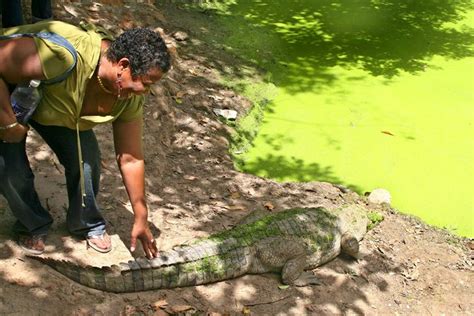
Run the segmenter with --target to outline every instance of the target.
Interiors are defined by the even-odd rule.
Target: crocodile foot
[[[310,271],[304,271],[292,284],[298,287],[303,287],[313,285],[322,285],[323,283]]]

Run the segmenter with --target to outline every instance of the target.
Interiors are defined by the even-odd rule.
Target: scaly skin
[[[249,223],[239,225],[230,230],[218,233],[188,246],[179,246],[170,251],[160,253],[160,257],[150,260],[142,258],[108,267],[82,267],[70,262],[52,260],[47,258],[35,257],[71,279],[83,285],[100,290],[119,293],[199,285],[233,278],[246,274],[255,274],[271,272],[281,273],[283,284],[300,284],[305,270],[313,269],[333,259],[342,251],[354,256],[358,253],[358,242],[366,232],[368,221],[365,209],[355,206],[348,207],[330,211],[320,208],[292,209],[262,217]]]

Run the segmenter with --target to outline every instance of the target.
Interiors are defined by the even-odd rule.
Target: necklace
[[[106,88],[101,79],[99,75],[100,62],[99,60],[98,67],[98,68],[96,76],[97,80],[99,85],[103,91],[109,94],[111,94],[115,95],[116,94],[112,91]]]

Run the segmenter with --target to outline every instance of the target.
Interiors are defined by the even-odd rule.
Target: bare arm
[[[16,121],[14,113],[11,106],[7,83],[15,84],[25,82],[32,79],[43,79],[45,78],[43,73],[39,56],[33,38],[20,38],[20,39],[0,41],[0,128],[13,125]],[[0,139],[7,142],[20,142],[24,137],[29,128],[18,124],[10,128],[4,129],[0,129]]]
[[[118,165],[134,212],[134,223],[131,234],[131,252],[135,250],[137,237],[141,242],[144,250],[147,257],[151,258],[157,255],[156,243],[149,229],[147,217],[148,213],[145,197],[144,164],[143,152],[141,139],[142,133],[142,120],[138,119],[131,122],[114,122],[113,126],[114,136],[114,142]]]

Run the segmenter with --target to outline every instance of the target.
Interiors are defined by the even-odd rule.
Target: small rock
[[[230,120],[235,120],[237,117],[237,111],[233,110],[226,109],[222,109],[214,108],[213,111],[216,115],[224,118]]]
[[[368,198],[369,202],[376,204],[384,204],[382,203],[390,204],[391,202],[391,195],[387,190],[380,188],[374,190],[369,194]]]

